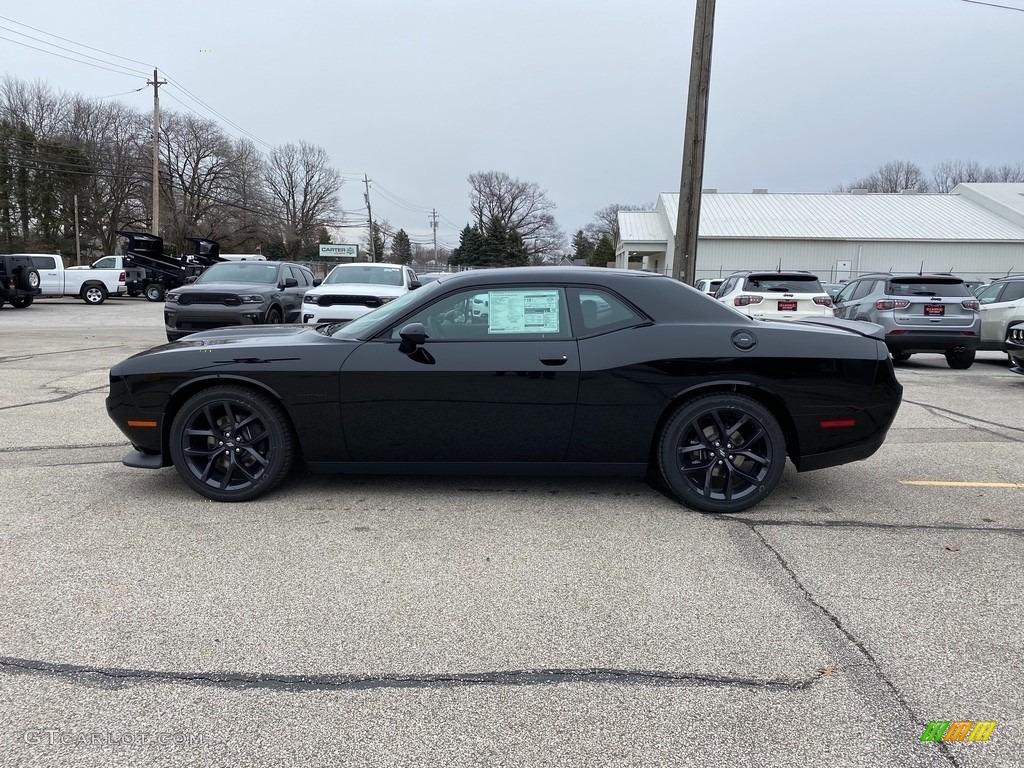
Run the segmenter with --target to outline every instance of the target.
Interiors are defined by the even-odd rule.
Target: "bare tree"
[[[343,183],[339,172],[330,166],[327,152],[318,146],[300,140],[299,145],[287,144],[275,148],[270,154],[265,173],[265,181],[268,187],[272,204],[282,229],[282,239],[286,256],[293,259],[306,247],[316,242],[320,231],[338,218],[340,210],[338,197]]]
[[[929,191],[929,182],[921,168],[911,161],[894,160],[886,163],[868,176],[858,179],[851,183],[836,186],[832,191],[839,192],[846,192],[852,189],[865,189],[870,192],[885,193],[897,193],[906,190],[921,192]]]
[[[1008,183],[1012,182],[1017,183],[1024,182],[1024,161],[1019,161],[1015,163],[1008,163],[987,169],[990,172],[987,181]]]
[[[470,210],[478,228],[483,232],[492,221],[501,222],[507,229],[516,231],[522,238],[530,255],[539,257],[542,261],[565,251],[566,236],[557,225],[553,213],[556,206],[536,183],[515,179],[503,172],[489,171],[473,173],[467,178],[470,185]]]
[[[965,183],[987,181],[990,174],[989,169],[983,168],[977,161],[958,159],[944,161],[936,165],[933,170],[932,185],[935,192],[948,193],[960,183]]]
[[[599,242],[602,236],[607,236],[614,247],[618,244],[620,237],[618,215],[619,211],[649,211],[654,209],[654,204],[640,205],[618,204],[610,204],[594,213],[594,220],[583,229],[587,237],[594,243]]]

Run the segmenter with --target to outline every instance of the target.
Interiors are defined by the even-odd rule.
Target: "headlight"
[[[307,295],[309,294],[303,296],[303,304],[310,304],[319,305],[319,297],[316,295]]]
[[[239,297],[242,304],[249,303],[258,304],[264,302],[264,297],[260,295],[243,295]]]
[[[170,292],[165,295],[165,301],[168,303],[179,303],[179,294],[172,292]]]

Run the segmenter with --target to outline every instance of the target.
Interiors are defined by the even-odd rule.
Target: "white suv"
[[[395,264],[351,263],[336,266],[318,287],[309,290],[304,294],[301,314],[303,323],[347,323],[421,286],[411,267]]]
[[[817,276],[809,272],[740,272],[726,278],[715,294],[715,298],[754,318],[767,319],[798,320],[807,317],[834,316],[832,300],[822,286]]]

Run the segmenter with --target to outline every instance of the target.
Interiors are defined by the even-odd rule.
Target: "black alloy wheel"
[[[785,438],[775,417],[759,402],[742,395],[718,393],[698,397],[682,405],[667,422],[662,430],[658,452],[661,474],[677,498],[685,505],[702,512],[731,513],[745,510],[759,503],[771,493],[781,479],[786,459]]]
[[[195,491],[207,499],[226,502],[247,501],[269,492],[287,475],[294,458],[294,438],[289,422],[280,407],[268,397],[243,387],[218,386],[199,393],[188,400],[179,411],[172,424],[170,435],[170,450],[173,463],[180,476]]]
[[[904,362],[910,359],[912,353],[906,352],[892,352],[892,359],[897,362]]]
[[[268,312],[265,324],[272,325],[282,324],[283,320],[280,310],[276,307],[272,307]]]

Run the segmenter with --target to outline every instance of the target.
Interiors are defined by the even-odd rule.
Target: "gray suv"
[[[213,328],[237,325],[293,323],[299,321],[305,291],[320,284],[308,268],[295,263],[263,261],[221,262],[208,268],[193,282],[166,293],[164,313],[167,341],[175,341],[189,334]]]
[[[926,352],[943,353],[951,369],[967,369],[973,364],[980,341],[981,321],[978,302],[960,277],[941,274],[865,274],[850,281],[834,299],[835,317],[873,322],[885,328],[885,341],[895,361],[905,361],[914,353]]]

